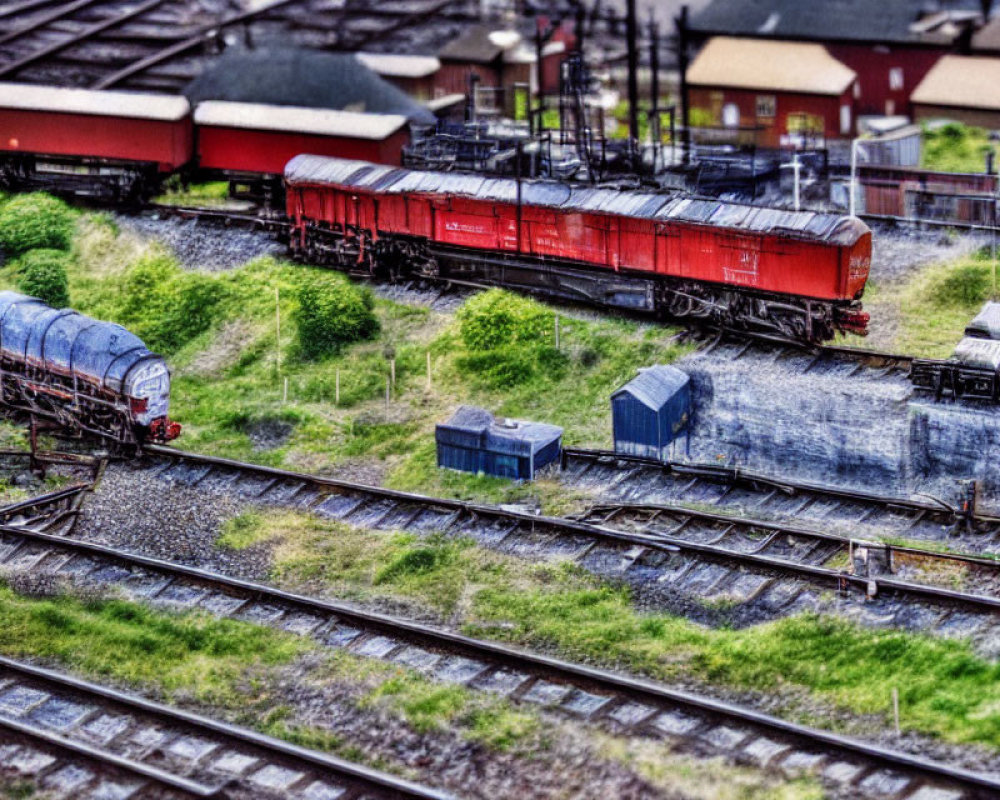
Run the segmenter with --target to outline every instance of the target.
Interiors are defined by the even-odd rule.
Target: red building
[[[734,36],[767,40],[809,42],[824,45],[831,55],[857,73],[859,87],[855,107],[858,115],[911,114],[910,95],[942,56],[965,49],[975,28],[983,22],[979,0],[955,0],[945,9],[915,0],[827,0],[812,2],[800,0],[714,0],[692,20],[690,31],[695,42],[703,42],[714,36]]]
[[[858,84],[855,72],[835,59],[820,45],[804,43],[718,37],[708,41],[688,70],[689,101],[692,112],[692,124],[748,132],[753,142],[761,147],[782,147],[802,145],[821,145],[828,139],[852,138],[856,127],[855,107]]]

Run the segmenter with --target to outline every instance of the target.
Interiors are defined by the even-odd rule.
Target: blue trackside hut
[[[458,470],[520,480],[533,480],[538,470],[558,459],[561,452],[562,428],[548,424],[517,420],[496,420],[492,414],[484,409],[462,405],[446,423],[437,424],[435,432],[438,466]]]
[[[689,376],[678,368],[665,365],[657,365],[641,369],[638,376],[612,394],[611,399],[615,452],[668,461],[668,447],[688,423],[691,413],[691,393]]]

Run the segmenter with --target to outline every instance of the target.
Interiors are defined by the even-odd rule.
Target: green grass
[[[52,660],[85,674],[146,687],[156,687],[168,693],[183,690],[204,701],[229,702],[238,692],[238,686],[254,671],[287,664],[311,647],[304,639],[243,622],[214,618],[199,614],[167,614],[121,600],[87,600],[66,596],[41,599],[22,596],[0,584],[0,652],[12,657]]]
[[[963,336],[963,330],[993,293],[992,264],[990,254],[986,252],[926,268],[902,288],[900,308],[901,313],[900,326],[896,342],[896,349],[918,356],[940,358],[949,356]]]
[[[275,542],[275,579],[294,587],[306,584],[355,601],[389,599],[441,617],[468,634],[557,651],[567,657],[633,670],[664,680],[684,679],[790,696],[802,692],[856,714],[890,715],[892,688],[900,689],[902,726],[950,741],[1000,747],[1000,665],[977,656],[968,643],[900,631],[872,630],[837,619],[807,614],[742,630],[706,629],[678,616],[637,613],[628,589],[607,585],[569,564],[531,564],[481,548],[468,541],[431,536],[422,540],[407,534],[374,534],[288,512],[263,514],[259,536]],[[407,701],[408,714],[448,717],[455,696],[432,694]]]
[[[986,165],[985,156],[991,150],[996,151],[996,142],[990,141],[988,131],[980,128],[951,123],[932,130],[925,125],[923,139],[922,166],[928,169],[945,172],[974,173],[983,173]]]
[[[198,184],[191,184],[186,189],[178,183],[169,185],[164,193],[157,197],[156,201],[163,204],[183,206],[218,206],[225,205],[229,200],[229,181],[217,181]]]
[[[554,308],[526,300],[547,321],[536,346],[488,352],[468,349],[455,316],[386,300],[376,300],[375,311],[381,330],[375,340],[345,347],[341,353],[316,361],[303,358],[296,344],[295,318],[297,289],[313,277],[335,283],[337,274],[265,258],[223,274],[182,272],[162,249],[121,230],[104,215],[81,214],[68,275],[73,306],[84,313],[125,324],[166,355],[172,370],[172,416],[184,425],[180,447],[305,471],[331,470],[347,462],[366,465],[386,484],[396,488],[492,502],[523,502],[560,512],[578,501],[549,480],[533,486],[437,470],[433,428],[461,403],[481,405],[500,415],[545,421],[564,426],[566,445],[610,445],[610,392],[633,377],[638,367],[673,361],[686,350],[670,340],[676,330],[607,317],[581,319],[561,311],[559,351],[554,346]],[[261,444],[256,434],[276,421],[290,428],[287,437]],[[395,361],[396,380],[387,406],[385,398],[391,358]],[[275,289],[279,292],[281,335],[276,337]],[[11,273],[0,269],[0,286],[11,286]],[[431,387],[427,382],[428,354],[432,364]]]

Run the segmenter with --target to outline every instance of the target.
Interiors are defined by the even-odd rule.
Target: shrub
[[[149,348],[170,354],[209,328],[217,318],[220,304],[227,294],[227,288],[222,282],[209,275],[184,271],[167,255],[157,254],[140,259],[126,272],[121,287],[121,302],[118,315],[119,321],[142,338]]]
[[[344,345],[372,338],[380,331],[380,325],[373,312],[374,300],[371,292],[358,288],[342,276],[326,273],[315,273],[305,278],[299,287],[298,296],[299,306],[294,315],[300,352],[306,359],[317,359],[329,354],[338,353]]]
[[[30,250],[38,248],[65,250],[70,246],[74,225],[73,211],[62,201],[45,194],[27,194],[10,199],[0,210],[0,248],[10,257],[15,258]]]
[[[18,289],[26,294],[36,297],[56,308],[63,308],[70,305],[67,270],[68,255],[61,251],[49,249],[30,250],[15,263],[16,284]]]
[[[469,299],[458,312],[461,339],[470,351],[487,351],[515,344],[524,343],[534,345],[546,343],[553,337],[554,314],[535,301],[498,289],[492,289]]]
[[[991,278],[989,266],[981,262],[970,262],[955,269],[942,279],[934,289],[933,293],[942,305],[971,305],[983,302],[988,298],[991,287]]]

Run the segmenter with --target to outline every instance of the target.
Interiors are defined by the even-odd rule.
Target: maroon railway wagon
[[[291,249],[295,257],[356,272],[506,286],[561,299],[588,302],[733,328],[769,332],[811,341],[829,340],[838,331],[865,334],[869,317],[859,306],[870,268],[871,232],[861,220],[840,215],[782,211],[710,200],[575,186],[560,183],[414,171],[343,159],[303,155],[291,160],[285,170]]]
[[[227,178],[235,183],[259,181],[262,176],[273,184],[265,187],[269,194],[280,188],[285,164],[300,152],[333,155],[387,164],[400,164],[402,157],[402,149],[409,141],[408,121],[404,116],[360,113],[322,109],[220,101],[203,101],[195,108],[194,117],[197,134],[197,162],[201,173]]]
[[[184,97],[46,87],[0,82],[0,180],[7,189],[66,189],[117,201],[137,199],[167,175],[185,167],[193,155],[193,128],[189,104]]]

